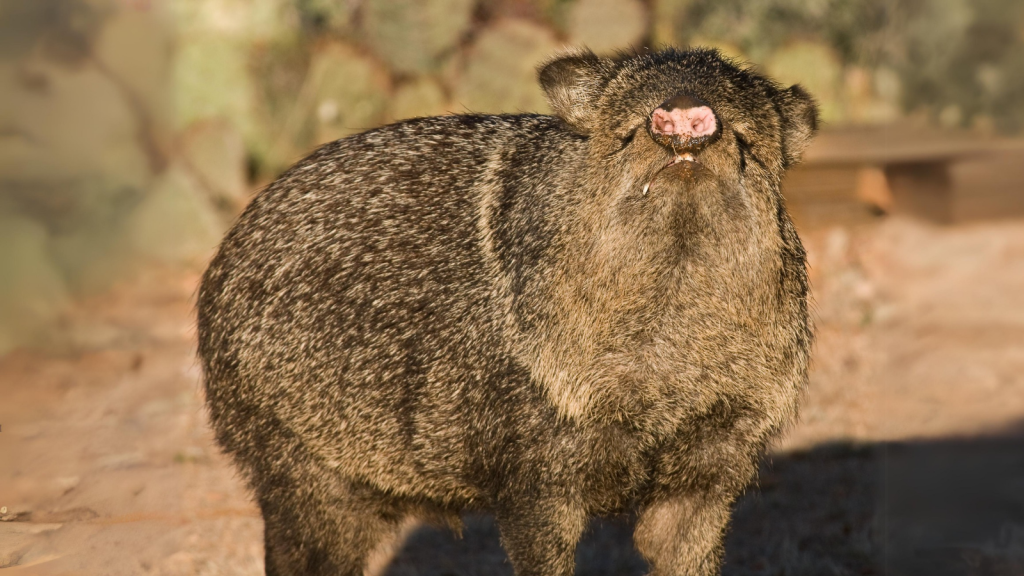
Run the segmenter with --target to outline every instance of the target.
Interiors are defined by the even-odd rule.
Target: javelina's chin
[[[651,181],[651,185],[678,185],[693,181],[706,172],[706,168],[698,161],[688,154],[689,158],[685,159],[677,157],[662,168],[655,174]]]

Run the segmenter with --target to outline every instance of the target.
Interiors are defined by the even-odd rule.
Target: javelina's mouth
[[[652,183],[663,171],[672,167],[678,164],[683,164],[685,169],[692,169],[697,167],[700,163],[694,155],[688,152],[681,154],[676,154],[667,164],[657,171],[649,182],[644,185],[643,194],[647,194]]]
[[[692,162],[696,163],[697,161],[693,154],[687,152],[681,155],[677,155],[665,166],[666,168],[675,164],[683,162]]]

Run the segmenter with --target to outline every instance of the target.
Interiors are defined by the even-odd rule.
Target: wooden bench
[[[954,221],[957,215],[955,194],[957,187],[951,168],[957,163],[986,158],[991,156],[1018,153],[1024,166],[1024,146],[1021,142],[983,137],[967,133],[930,131],[895,126],[824,131],[806,152],[803,164],[789,172],[783,182],[783,189],[790,209],[798,225],[811,226],[860,223],[885,214],[907,214],[942,223]],[[1022,171],[1020,196],[1024,199],[1024,173]]]

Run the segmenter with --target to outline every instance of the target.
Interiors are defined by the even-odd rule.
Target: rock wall
[[[985,130],[1019,130],[1024,123],[1024,10],[1016,0],[868,0],[864,2],[797,0],[28,0],[0,3],[0,352],[42,341],[67,304],[82,295],[102,289],[147,261],[201,264],[250,193],[320,143],[402,118],[469,111],[488,112],[548,111],[534,78],[536,64],[565,45],[586,45],[601,53],[673,45],[706,44],[755,63],[785,82],[803,82],[821,101],[829,124],[888,122],[904,116]]]

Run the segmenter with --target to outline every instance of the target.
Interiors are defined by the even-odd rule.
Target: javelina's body
[[[257,196],[228,235],[204,277],[199,298],[199,343],[212,422],[219,441],[248,477],[264,516],[267,574],[359,574],[369,553],[409,513],[450,519],[466,508],[493,510],[517,574],[572,575],[575,546],[590,516],[630,511],[637,513],[636,545],[658,575],[715,574],[732,502],[752,477],[767,441],[791,420],[805,379],[810,341],[804,254],[779,193],[778,181],[814,131],[815,105],[800,88],[786,89],[720,59],[715,52],[696,50],[605,60],[580,52],[549,63],[539,75],[557,116],[451,116],[407,121],[327,144]]]

